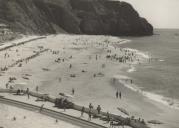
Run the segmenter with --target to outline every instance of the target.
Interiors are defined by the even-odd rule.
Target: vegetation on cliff
[[[11,27],[12,31],[24,33],[28,33],[43,34],[63,32],[78,34],[99,34],[120,36],[121,35],[130,35],[134,36],[149,35],[153,35],[153,29],[152,25],[148,23],[146,19],[140,17],[138,13],[134,9],[131,5],[125,2],[104,0],[0,0],[0,23],[8,24]]]

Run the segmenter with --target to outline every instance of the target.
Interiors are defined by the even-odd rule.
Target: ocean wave
[[[124,86],[129,89],[133,91],[141,94],[147,98],[154,101],[161,103],[169,107],[174,109],[178,109],[179,111],[179,101],[176,99],[169,98],[161,95],[150,92],[144,91],[138,87],[138,86],[134,84],[130,84],[126,83],[125,79],[126,81],[126,79],[130,79],[132,78],[125,76],[121,75],[117,75],[113,77],[117,79],[118,79],[119,82]]]
[[[163,59],[159,60],[160,62],[164,62],[166,60],[161,60]]]

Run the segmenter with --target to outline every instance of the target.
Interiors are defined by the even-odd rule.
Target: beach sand
[[[40,49],[50,49],[47,51],[42,53],[38,56],[28,61],[21,62],[21,66],[17,65],[8,69],[7,71],[0,73],[0,84],[1,88],[5,88],[5,85],[8,81],[9,77],[16,77],[17,80],[9,84],[15,88],[19,88],[24,89],[28,88],[34,91],[37,85],[40,93],[46,93],[55,97],[58,97],[60,92],[70,94],[73,87],[75,91],[73,102],[83,106],[88,106],[91,102],[95,108],[99,105],[101,105],[103,111],[126,116],[116,108],[118,107],[125,108],[129,112],[130,116],[140,117],[146,121],[151,120],[159,120],[165,124],[159,125],[150,125],[151,127],[162,128],[177,128],[179,125],[179,111],[171,108],[160,103],[149,99],[141,94],[130,89],[123,85],[123,80],[129,87],[134,85],[125,79],[129,79],[122,75],[126,71],[130,72],[135,69],[128,70],[132,67],[139,63],[147,61],[145,57],[140,55],[136,55],[136,59],[132,62],[122,63],[113,59],[107,59],[106,57],[109,53],[106,51],[111,50],[111,54],[123,55],[125,52],[119,48],[121,44],[129,41],[117,37],[105,36],[70,35],[51,35],[46,38],[28,43],[20,46],[14,47],[9,50],[3,51],[0,52],[0,56],[1,60],[0,67],[3,67],[9,65],[15,61],[32,55],[40,51]],[[122,99],[116,98],[115,95],[118,89],[122,94]],[[5,53],[9,54],[9,58],[4,58]],[[93,77],[95,73],[96,77]],[[70,69],[70,64],[72,65]]]

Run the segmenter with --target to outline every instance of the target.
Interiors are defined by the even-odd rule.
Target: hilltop
[[[135,9],[129,4],[125,2],[104,0],[0,0],[0,23],[6,24],[10,27],[12,31],[27,34],[52,34],[60,32],[63,33],[81,34],[112,35],[116,36],[127,35],[134,36],[153,35],[153,27],[145,18],[141,18]]]

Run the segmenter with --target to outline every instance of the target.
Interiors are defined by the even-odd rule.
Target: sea
[[[138,92],[153,100],[160,102],[166,105],[168,105],[174,108],[179,109],[179,29],[155,29],[154,31],[154,35],[152,36],[136,37],[122,37],[131,40],[131,42],[127,43],[121,45],[121,47],[126,48],[136,49],[138,50],[145,55],[151,58],[149,62],[144,63],[137,65],[136,65],[126,72],[125,76],[126,75],[133,79],[135,86],[135,88],[127,86],[128,87],[133,90]],[[136,86],[138,89],[136,91]]]

